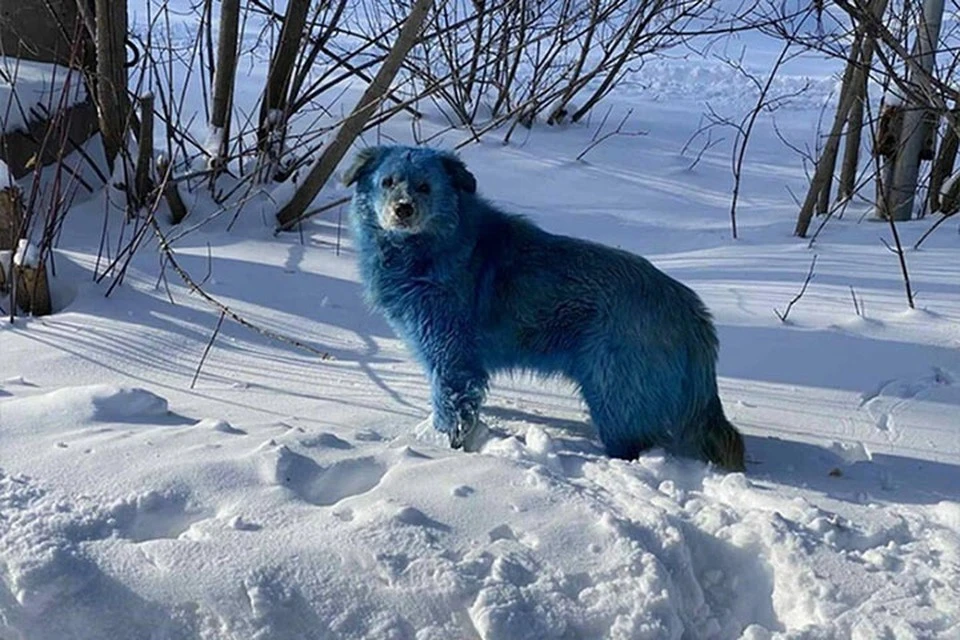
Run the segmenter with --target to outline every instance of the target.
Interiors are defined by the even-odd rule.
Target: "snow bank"
[[[2,579],[9,592],[0,630],[30,638],[191,638],[448,638],[474,634],[487,638],[760,638],[807,630],[817,637],[868,637],[882,629],[943,628],[957,618],[957,567],[941,560],[960,557],[955,502],[903,514],[876,504],[853,521],[797,497],[791,500],[738,474],[718,475],[695,463],[676,463],[654,453],[635,463],[612,460],[532,424],[498,422],[480,454],[460,454],[411,437],[388,441],[344,430],[312,432],[272,424],[237,428],[220,419],[184,420],[169,414],[167,400],[143,389],[94,385],[2,398],[4,451],[33,450],[34,459],[4,456],[0,484]]]

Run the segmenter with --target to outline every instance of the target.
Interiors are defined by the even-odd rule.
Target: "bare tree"
[[[854,21],[853,42],[848,52],[840,53],[847,61],[841,90],[832,126],[828,134],[805,199],[801,207],[794,233],[800,237],[806,237],[814,212],[826,213],[829,208],[830,193],[836,161],[843,132],[846,126],[848,137],[856,139],[848,141],[848,146],[853,145],[858,149],[862,116],[850,118],[850,114],[861,108],[865,91],[861,89],[866,80],[861,78],[860,73],[866,76],[876,43],[873,37],[866,37],[871,19],[876,20],[886,11],[888,0],[870,0],[870,4],[858,4],[857,17]],[[846,168],[847,176],[842,182],[842,198],[849,198],[853,193],[846,193],[852,176],[856,174],[855,153],[848,150],[848,157],[854,166]],[[857,132],[851,136],[853,126]],[[795,34],[794,39],[801,40],[799,36]]]
[[[406,68],[428,89],[437,87],[434,98],[453,125],[470,127],[500,117],[503,113],[516,111],[521,124],[528,125],[541,116],[549,124],[582,120],[615,87],[632,65],[641,64],[645,58],[679,45],[696,33],[717,23],[719,18],[711,13],[713,1],[659,0],[638,3],[627,0],[590,0],[586,2],[551,0],[536,3],[514,2],[464,2],[459,0],[442,4],[431,18],[426,39],[412,51]],[[451,80],[441,83],[439,79],[456,71]],[[515,106],[522,103],[527,107],[518,111]]]
[[[886,213],[894,219],[902,221],[911,219],[925,137],[928,135],[930,124],[927,107],[928,99],[912,99],[911,95],[911,104],[905,111],[899,151],[894,169],[893,182],[890,186],[890,206]],[[933,71],[933,65],[944,5],[943,0],[925,0],[917,27],[917,36],[915,50],[921,72],[929,74]]]
[[[275,173],[277,163],[283,154],[283,143],[287,117],[287,102],[294,71],[307,21],[307,16],[310,5],[310,0],[290,0],[284,20],[279,40],[270,65],[265,93],[261,105],[258,130],[258,146],[260,162],[261,179]]]
[[[333,140],[312,168],[290,201],[277,214],[278,226],[283,229],[290,229],[297,223],[361,131],[365,123],[378,109],[391,82],[400,68],[404,58],[416,42],[432,4],[432,0],[417,0],[411,9],[389,55],[384,61],[373,80],[350,115],[340,126]]]
[[[229,131],[237,64],[237,50],[240,16],[240,0],[222,0],[221,7],[217,57],[215,69],[212,108],[210,119],[212,141],[207,152],[211,153],[210,166],[217,170],[222,169],[226,162]]]

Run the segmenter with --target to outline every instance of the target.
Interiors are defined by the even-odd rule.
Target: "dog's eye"
[[[421,183],[416,187],[416,191],[421,194],[425,195],[430,193],[431,189],[429,183]]]
[[[383,178],[381,182],[382,187],[385,188],[389,188],[393,186],[394,182],[393,178],[388,176],[388,177]]]

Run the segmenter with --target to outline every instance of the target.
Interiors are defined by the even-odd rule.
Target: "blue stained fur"
[[[377,147],[362,150],[344,177],[346,184],[357,183],[351,209],[351,223],[358,249],[361,274],[370,302],[383,313],[429,373],[436,429],[449,434],[452,446],[459,447],[475,425],[492,373],[520,369],[540,374],[566,376],[578,384],[604,446],[610,456],[631,459],[650,447],[661,447],[675,454],[708,460],[733,471],[743,468],[743,439],[724,416],[716,385],[717,336],[708,311],[696,294],[637,255],[591,242],[549,233],[520,216],[505,213],[476,194],[476,181],[456,155],[427,148]]]

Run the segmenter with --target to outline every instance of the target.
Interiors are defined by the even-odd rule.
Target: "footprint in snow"
[[[282,445],[267,453],[263,469],[265,478],[269,482],[285,486],[301,499],[317,506],[328,506],[335,505],[345,499],[369,492],[378,485],[387,471],[387,466],[373,457],[350,458],[337,461],[327,466],[322,466],[309,457],[295,452]]]

